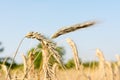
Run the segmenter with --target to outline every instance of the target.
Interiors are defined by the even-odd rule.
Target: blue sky
[[[47,37],[49,37],[55,32],[59,29],[65,26],[74,25],[72,24],[81,23],[87,21],[99,21],[97,22],[99,23],[92,27],[85,29],[80,30],[61,36],[56,39],[53,40],[58,43],[58,45],[65,47],[66,51],[65,60],[70,59],[72,56],[71,49],[67,43],[65,42],[66,38],[70,38],[74,40],[76,42],[79,53],[80,58],[84,60],[91,60],[96,59],[95,54],[95,50],[96,48],[100,48],[104,53],[106,59],[111,60],[115,60],[115,56],[116,54],[120,54],[120,35],[119,37],[120,31],[120,9],[119,11],[120,6],[120,4],[119,6],[120,1],[116,0],[99,0],[101,1],[93,0],[90,1],[86,0],[58,0],[60,1],[54,0],[1,0],[0,3],[0,40],[3,44],[1,45],[5,47],[3,54],[0,54],[1,57],[6,56],[10,56],[12,57],[20,41],[24,36],[27,32],[33,31],[38,32],[43,34]],[[22,45],[16,58],[17,62],[21,62],[21,54],[23,53],[25,54],[29,48],[33,47],[38,44],[38,41],[25,39]]]

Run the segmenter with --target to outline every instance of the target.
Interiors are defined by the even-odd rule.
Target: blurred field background
[[[120,72],[120,65],[119,61],[120,49],[120,36],[119,38],[120,31],[119,24],[120,18],[120,14],[119,5],[120,1],[107,1],[109,0],[103,1],[104,0],[98,1],[94,1],[96,0],[91,1],[69,0],[54,1],[54,0],[50,1],[44,0],[45,1],[39,0],[22,0],[18,1],[14,0],[4,0],[6,1],[1,0],[0,3],[0,60],[0,80],[5,80],[5,78],[11,79],[18,80],[17,78],[21,78],[21,80],[28,79],[28,80],[32,77],[34,77],[30,80],[39,80],[48,77],[47,73],[44,72],[49,72],[50,76],[57,80],[81,80],[79,79],[86,80],[119,80]],[[31,39],[25,39],[19,47],[19,44],[22,39],[27,33],[32,31],[37,32],[43,35],[47,39],[56,44],[56,51],[54,52],[52,48],[48,47],[48,53],[53,51],[54,53],[57,51],[60,54],[56,54],[47,62],[43,61],[43,56],[42,54],[46,51],[40,41],[35,40]],[[80,24],[84,22],[91,21],[95,21],[95,25],[93,25],[89,28],[76,31],[68,34],[62,35],[65,31],[68,33],[70,29],[64,29],[71,26],[79,26],[73,24]],[[69,38],[72,39],[76,45],[76,51],[74,51],[75,47],[73,47],[65,40]],[[54,75],[51,69],[54,63],[57,63],[56,73]],[[60,29],[64,31],[58,34],[53,36],[52,34],[56,32],[56,31]],[[42,62],[49,63],[49,66],[43,67],[43,65],[48,65]],[[43,40],[44,45],[48,45]],[[76,52],[79,54],[72,54]],[[76,28],[72,28],[73,31]],[[31,59],[30,56],[34,56]],[[46,68],[49,71],[45,71]],[[34,54],[31,55],[32,51]],[[35,62],[33,60],[36,58]],[[51,46],[55,44],[49,45]],[[35,36],[31,37],[34,38]],[[73,56],[76,55],[77,57]]]

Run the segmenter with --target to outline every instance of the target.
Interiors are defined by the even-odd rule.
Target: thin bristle
[[[90,21],[92,22],[87,22],[80,24],[76,24],[69,27],[67,27],[63,29],[63,28],[59,30],[54,34],[53,35],[51,38],[56,38],[60,36],[61,35],[71,32],[76,31],[76,30],[89,27],[95,24],[97,22],[94,21]]]

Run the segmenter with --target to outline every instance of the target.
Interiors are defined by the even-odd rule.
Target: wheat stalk
[[[24,39],[24,37],[20,42],[16,51],[13,57],[12,61],[8,70],[7,78],[9,76],[11,67],[12,67],[12,65],[16,56],[21,45]]]
[[[118,65],[114,63],[114,70],[115,80],[120,80],[120,75],[119,77],[120,73],[120,67]]]
[[[51,55],[53,55],[53,56],[57,61],[60,65],[63,65],[61,59],[61,57],[56,50],[56,46],[54,42],[53,44],[53,42],[49,40],[45,37],[37,32],[30,32],[24,37],[29,38],[33,38],[34,40],[34,38],[40,41],[43,48],[42,50],[43,62],[43,70],[45,75],[44,80],[51,80],[52,78],[51,73],[52,75],[51,70],[49,64],[49,62],[48,62]]]
[[[107,80],[106,65],[106,63],[105,58],[102,51],[100,49],[96,49],[96,55],[99,59],[99,68],[100,72],[103,72],[103,74],[102,78],[106,80]],[[102,74],[101,73],[101,75],[102,75]],[[100,79],[101,79],[101,78],[100,77]]]
[[[32,50],[29,54],[28,59],[28,65],[30,69],[29,73],[27,74],[30,76],[28,76],[31,80],[31,78],[35,78],[35,71],[34,64],[31,66],[32,63],[34,63],[34,58],[35,58],[33,53]]]
[[[28,69],[27,60],[26,56],[23,54],[22,55],[24,68],[24,75],[25,75]],[[26,77],[27,77],[27,76],[26,75]]]
[[[56,71],[58,67],[58,64],[56,63],[55,62],[52,68],[53,76],[53,80],[58,80],[57,75],[56,77],[57,72]]]
[[[39,56],[39,52],[37,55],[34,59],[32,59],[32,61],[31,60],[32,57],[30,57],[30,55],[29,55],[29,58],[26,58],[25,56],[23,56],[23,60],[24,60],[24,67],[25,69],[24,69],[24,75],[22,80],[25,80],[25,78],[27,78],[27,75],[29,75],[30,74],[30,72],[34,72],[34,63]],[[28,60],[30,60],[30,63],[28,63]],[[33,56],[35,49],[32,54]],[[35,75],[34,73],[31,74]],[[33,68],[31,69],[31,68]],[[30,59],[29,58],[30,58]]]
[[[76,70],[82,73],[82,74],[86,79],[91,80],[91,77],[87,75],[83,72],[83,67],[84,66],[80,65],[79,55],[78,57],[78,51],[75,43],[72,39],[68,38],[66,40],[71,47],[73,52],[73,54],[75,65]],[[80,74],[80,76],[81,76],[81,75]]]
[[[1,67],[3,71],[4,71],[6,76],[6,80],[11,80],[12,79],[10,73],[9,73],[6,65],[5,64],[1,64]]]
[[[105,58],[102,51],[100,49],[96,49],[96,55],[99,59],[101,61],[105,61]]]
[[[34,40],[34,38],[40,41],[42,45],[44,45],[49,52],[53,54],[50,55],[54,55],[53,56],[57,61],[59,64],[62,64],[62,60],[60,59],[62,59],[58,52],[57,52],[56,48],[56,44],[52,42],[52,41],[48,39],[44,36],[40,34],[37,32],[29,32],[26,36],[26,38],[33,38]]]
[[[49,66],[48,62],[49,58],[49,53],[47,48],[43,43],[42,47],[43,46],[42,52],[43,60],[43,66],[44,76],[44,80],[52,80],[52,79]]]
[[[74,59],[76,70],[79,70],[80,67],[80,63],[79,59],[78,52],[76,45],[69,37],[67,40],[66,38],[66,40],[71,47],[73,52]]]
[[[90,22],[86,22],[81,24],[77,24],[64,28],[61,29],[57,31],[57,32],[53,34],[51,38],[56,38],[60,36],[61,35],[71,32],[76,31],[76,30],[89,27],[95,24],[97,22],[92,21]]]
[[[108,80],[114,80],[115,79],[113,70],[111,62],[107,61],[105,63],[106,65],[105,66],[106,68],[105,69],[107,77]]]

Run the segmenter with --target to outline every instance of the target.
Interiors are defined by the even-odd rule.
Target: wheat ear
[[[97,22],[93,21],[90,21],[92,22],[86,22],[81,24],[77,24],[64,28],[61,29],[57,31],[57,32],[53,34],[51,38],[56,38],[60,36],[61,35],[63,35],[70,32],[76,31],[76,30],[89,27],[95,24]]]
[[[104,72],[103,73],[102,77],[99,78],[102,79],[100,78],[107,80],[106,65],[105,58],[102,51],[100,49],[96,49],[96,55],[99,59],[99,68],[100,72]]]
[[[75,43],[69,38],[67,39],[66,40],[71,47],[73,52],[75,65],[77,71],[78,69],[79,71],[80,65],[79,56],[78,55],[78,51]]]
[[[5,64],[1,64],[1,67],[4,72],[5,72],[6,76],[6,80],[11,80],[12,79],[10,73],[9,73],[6,65]]]

